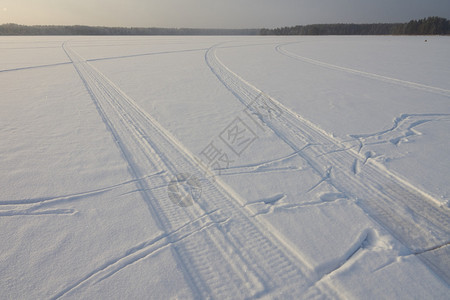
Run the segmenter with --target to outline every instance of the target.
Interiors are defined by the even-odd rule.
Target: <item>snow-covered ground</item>
[[[0,37],[0,293],[2,299],[95,299],[239,298],[446,299],[450,292],[450,156],[450,37],[233,37]]]

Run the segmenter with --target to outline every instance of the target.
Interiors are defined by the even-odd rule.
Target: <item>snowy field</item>
[[[449,299],[450,289],[450,37],[230,37],[0,37],[0,299],[236,299],[249,298],[324,299]]]

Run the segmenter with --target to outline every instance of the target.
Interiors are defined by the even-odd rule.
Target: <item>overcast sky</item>
[[[55,25],[75,25],[73,24],[136,27],[182,27],[205,28],[269,28],[285,26],[325,23],[365,23],[388,22],[404,22],[414,19],[418,19],[430,16],[438,16],[450,19],[450,0],[122,0],[121,0],[0,0],[0,24],[7,23],[14,23],[30,25],[38,24]]]

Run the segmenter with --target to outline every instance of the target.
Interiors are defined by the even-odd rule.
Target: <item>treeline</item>
[[[11,23],[0,25],[0,35],[450,35],[450,21],[444,18],[436,17],[429,17],[421,20],[413,20],[407,23],[353,24],[321,24],[278,28],[274,29],[205,29],[183,28],[137,28],[115,27],[82,26],[78,25],[72,26],[44,26],[40,25],[30,26],[14,24]]]
[[[82,26],[78,25],[72,26],[43,26],[41,25],[29,26],[10,23],[6,24],[0,25],[0,35],[258,35],[261,31],[258,29],[202,29],[180,28],[137,28],[115,27]]]
[[[368,24],[321,24],[301,26],[287,27],[272,29],[261,29],[260,34],[263,35],[450,35],[450,21],[444,18],[436,17],[429,17],[421,20],[413,20],[407,23],[390,23]]]

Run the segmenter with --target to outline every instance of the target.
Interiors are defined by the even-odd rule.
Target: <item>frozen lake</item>
[[[65,298],[308,298],[369,299],[392,298],[446,298],[450,291],[450,157],[450,37],[353,36],[317,37],[185,37],[171,36],[139,37],[69,37],[0,37],[0,187],[0,293],[8,299]]]

